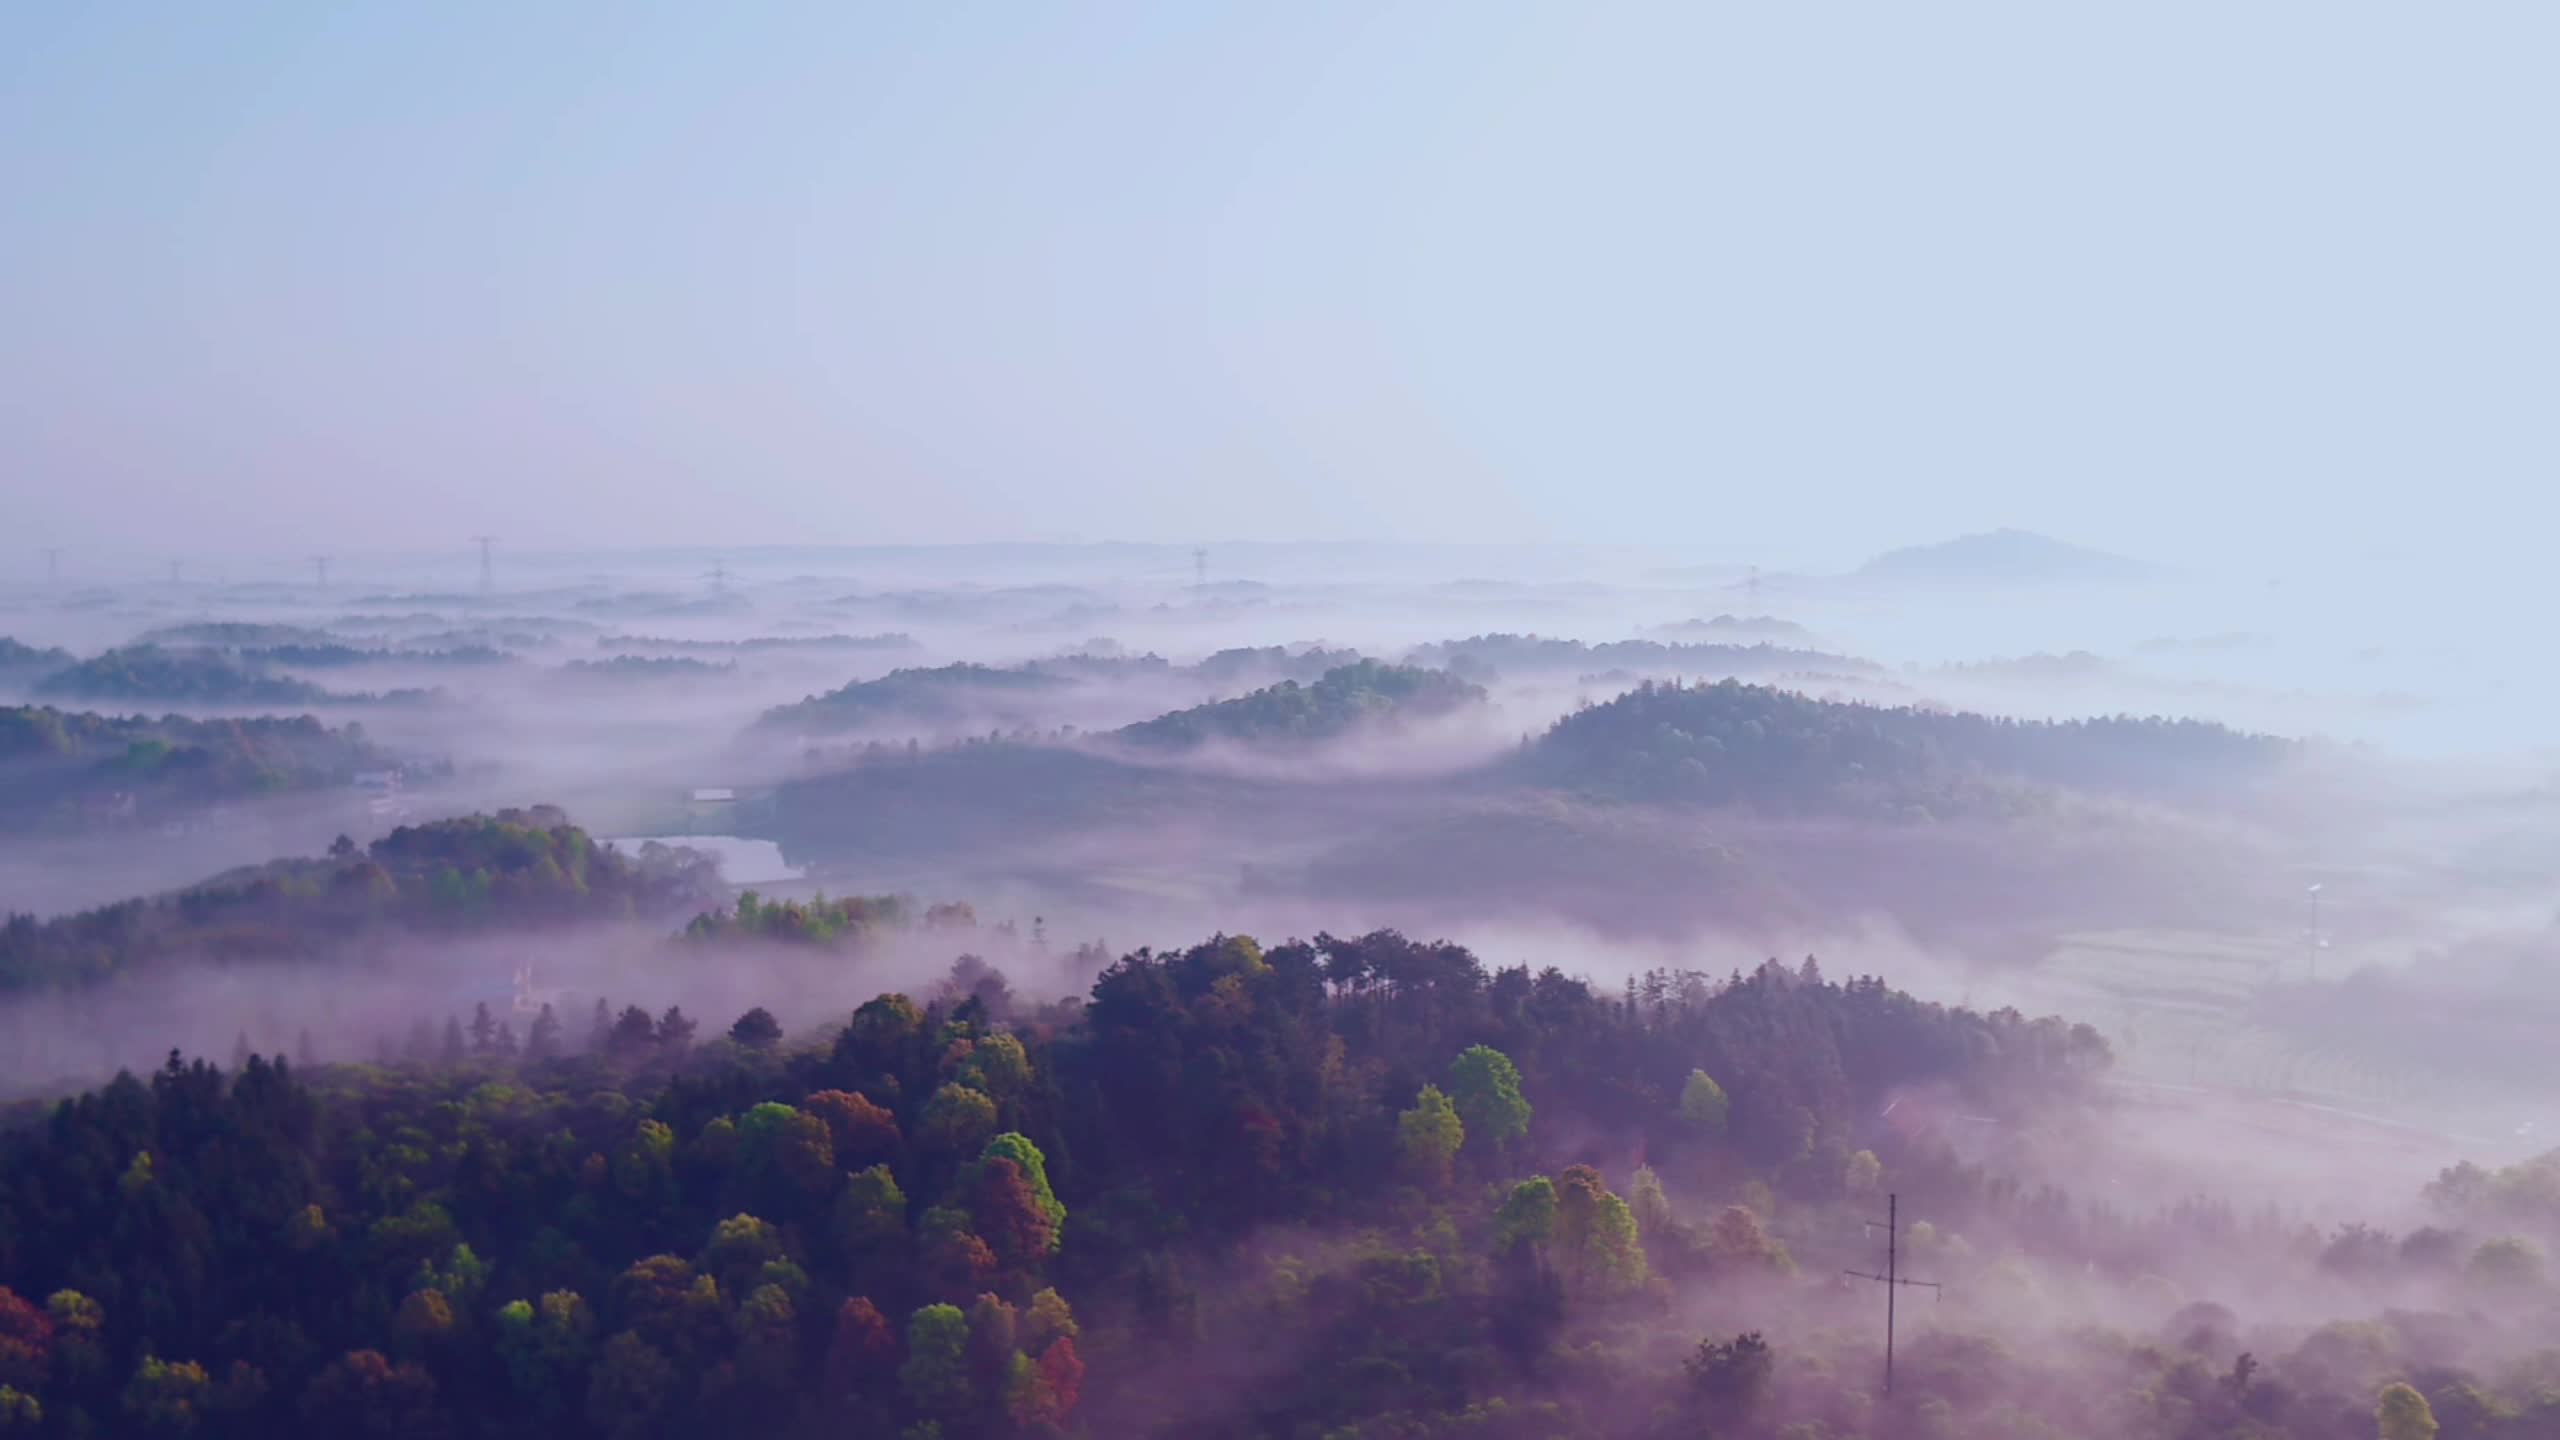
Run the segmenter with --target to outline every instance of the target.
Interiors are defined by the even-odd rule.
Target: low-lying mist
[[[1086,1412],[1137,1433],[1323,1433],[1309,1389],[1362,1394],[1346,1336],[1448,1332],[1394,1363],[1476,1396],[1503,1355],[1510,1433],[1671,1434],[1708,1413],[1747,1436],[2349,1434],[2390,1380],[2418,1383],[2451,1435],[2528,1435],[2560,1341],[2536,1248],[2560,1242],[2531,1163],[2557,1132],[2548,969],[2560,816],[2535,738],[2476,710],[2512,667],[2487,627],[2309,604],[2300,592],[2170,575],[2041,586],[1540,566],[1508,576],[1406,568],[1374,558],[1204,583],[1068,552],[900,557],[867,574],[827,573],[821,555],[655,574],[595,556],[482,593],[388,573],[320,587],[135,586],[0,595],[1,797],[0,1090],[30,1120],[51,1100],[183,1057],[282,1056],[337,1087],[579,1074],[684,1114],[764,1054],[730,1027],[767,1013],[795,1084],[865,1093],[914,1124],[922,1097],[844,1067],[859,1010],[893,992],[1078,1068],[1130,1003],[1108,981],[1155,972],[1204,1032],[1244,1023],[1180,971],[1212,936],[1332,955],[1345,935],[1450,942],[1522,986],[1497,1024],[1544,1093],[1533,1141],[1436,1184],[1407,1183],[1394,1121],[1466,1036],[1375,1029],[1440,981],[1322,968],[1316,1009],[1352,1059],[1307,1062],[1331,1138],[1242,1153],[1327,1195],[1229,1227],[1136,1217],[1230,1204],[1183,1159],[1056,1117],[1102,1095],[1078,1090],[1007,1117],[1096,1147],[1052,1159],[1065,1189],[1121,1207],[1067,1243],[1055,1280],[1095,1295]],[[1889,986],[1930,1079],[1724,1080],[1757,1138],[1718,1149],[1658,1128],[1681,1070],[1614,1075],[1570,1012],[1678,1057],[1687,1013],[1766,1016],[1772,1049],[1709,1017],[1699,1053],[1776,1074],[1851,1032],[1762,994],[1794,983],[1859,1016]],[[1639,1211],[1647,1278],[1602,1283],[1558,1250],[1532,1264],[1489,1227],[1514,1181],[1578,1165]],[[1899,1262],[1945,1290],[1906,1295],[1897,1364],[1921,1402],[1873,1396],[1878,1344],[1873,1217],[1888,1188],[1914,1223]],[[2036,1098],[1986,1102],[1982,1068],[2026,1063],[2000,1045],[2105,1058]],[[1271,1122],[1255,1101],[1182,1134],[1208,1152]],[[900,1171],[922,1194],[953,1179],[946,1156]],[[1213,1091],[1253,1066],[1194,1057]],[[761,864],[722,875],[684,842]]]

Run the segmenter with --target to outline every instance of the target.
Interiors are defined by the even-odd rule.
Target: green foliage
[[[1675,1228],[1669,1199],[1659,1175],[1651,1165],[1639,1165],[1630,1178],[1629,1205],[1636,1220],[1640,1237],[1651,1239],[1670,1236]]]
[[[202,1365],[189,1361],[169,1362],[147,1354],[141,1361],[123,1393],[122,1409],[141,1433],[183,1435],[197,1428],[211,1389],[210,1378]]]
[[[952,726],[988,712],[1018,725],[1032,714],[1021,702],[1043,696],[1070,683],[1062,677],[1031,667],[1001,669],[980,664],[958,663],[935,668],[902,668],[874,680],[853,682],[836,690],[766,711],[757,724],[764,729],[806,735],[843,733],[894,720],[914,725]]]
[[[554,1422],[574,1412],[584,1391],[585,1374],[593,1349],[594,1318],[578,1292],[562,1290],[544,1293],[538,1305],[518,1299],[498,1311],[496,1346],[519,1402],[530,1407],[539,1418]]]
[[[1595,1170],[1578,1164],[1564,1171],[1556,1186],[1555,1253],[1568,1278],[1597,1295],[1627,1294],[1644,1285],[1650,1273],[1634,1213],[1622,1198],[1610,1191]]]
[[[1614,799],[1655,804],[1735,805],[1773,812],[1921,818],[2016,811],[2032,801],[2024,786],[2045,785],[2166,797],[2204,794],[2271,776],[2295,752],[2291,743],[2192,720],[2114,718],[2047,722],[1834,702],[1728,680],[1704,685],[1646,684],[1618,698],[1563,718],[1519,758],[1520,774],[1531,782]]]
[[[1421,646],[1408,657],[1413,663],[1444,666],[1460,674],[1478,677],[1516,673],[1551,672],[1580,675],[1612,670],[1654,673],[1800,674],[1806,672],[1848,674],[1872,672],[1878,668],[1869,662],[1835,654],[1769,644],[1681,643],[1641,639],[1594,643],[1531,634],[1495,633]]]
[[[1328,671],[1309,685],[1288,679],[1241,697],[1174,712],[1113,732],[1123,742],[1155,749],[1190,749],[1214,742],[1254,744],[1302,744],[1338,738],[1356,730],[1392,722],[1437,717],[1484,701],[1484,690],[1445,672],[1363,660]]]
[[[101,701],[281,707],[300,707],[347,699],[307,682],[265,672],[219,650],[167,649],[150,643],[106,652],[49,675],[35,687],[39,696]]]
[[[1729,1101],[1723,1089],[1704,1070],[1692,1069],[1680,1095],[1678,1113],[1685,1124],[1704,1135],[1715,1137],[1724,1135],[1729,1115]]]
[[[850,1175],[835,1205],[833,1224],[835,1242],[844,1254],[859,1257],[889,1253],[902,1244],[906,1235],[907,1198],[886,1165],[875,1165]]]
[[[1446,1094],[1435,1085],[1424,1085],[1419,1093],[1415,1105],[1398,1116],[1398,1132],[1401,1151],[1407,1170],[1421,1182],[1434,1186],[1446,1186],[1451,1178],[1452,1165],[1465,1139],[1465,1125]]]
[[[917,1134],[919,1144],[947,1153],[965,1152],[981,1146],[995,1131],[998,1119],[995,1103],[987,1095],[957,1082],[945,1084],[935,1091],[925,1108]]]
[[[2376,1409],[2379,1440],[2435,1440],[2440,1427],[2426,1397],[2407,1384],[2396,1382],[2385,1387],[2380,1393]]]
[[[1747,1206],[1731,1205],[1724,1207],[1708,1227],[1707,1249],[1710,1260],[1729,1271],[1745,1272],[1758,1271],[1792,1275],[1796,1265],[1784,1246],[1768,1234],[1758,1214]]]
[[[726,910],[709,910],[698,915],[687,925],[686,936],[697,942],[748,939],[814,946],[854,946],[883,934],[901,930],[914,923],[913,903],[901,896],[830,898],[822,894],[806,900],[771,901],[748,889]]]
[[[781,1027],[771,1012],[761,1007],[755,1007],[741,1015],[729,1030],[729,1037],[735,1043],[749,1050],[768,1050],[778,1045],[783,1037]]]
[[[350,785],[360,771],[392,768],[394,760],[368,742],[359,727],[329,728],[311,717],[196,720],[180,717],[111,716],[22,706],[0,708],[0,827],[52,833],[116,828],[184,818],[220,804]]]
[[[1512,1061],[1499,1051],[1481,1044],[1469,1047],[1457,1057],[1450,1069],[1449,1093],[1469,1139],[1489,1144],[1497,1150],[1526,1135],[1533,1109],[1522,1095],[1519,1074]]]
[[[2466,1272],[2471,1280],[2484,1288],[2510,1292],[2522,1292],[2537,1289],[2543,1285],[2547,1271],[2546,1257],[2540,1247],[2521,1237],[2507,1236],[2492,1239],[2477,1247],[2467,1263]]]
[[[1055,1194],[1048,1176],[1046,1160],[1039,1148],[1028,1137],[1017,1132],[1005,1132],[990,1140],[981,1155],[981,1161],[999,1158],[1010,1160],[1017,1166],[1035,1201],[1053,1229],[1049,1248],[1054,1249],[1063,1237],[1067,1211]]]
[[[234,963],[263,960],[304,962],[376,948],[394,936],[480,931],[694,910],[717,883],[713,866],[695,853],[647,845],[637,858],[597,845],[555,808],[539,807],[400,827],[354,856],[282,861],[233,872],[185,890],[46,921],[15,915],[0,930],[0,990],[101,983],[179,959],[215,953]]]
[[[1496,1214],[1495,1225],[1495,1248],[1497,1253],[1509,1251],[1520,1245],[1545,1246],[1551,1242],[1555,1234],[1559,1201],[1555,1186],[1548,1177],[1538,1176],[1518,1183],[1510,1190]]]
[[[141,1433],[121,1394],[145,1356],[204,1358],[201,1433],[279,1436],[896,1432],[928,1424],[955,1438],[1197,1432],[1154,1377],[1289,1340],[1288,1365],[1220,1369],[1218,1404],[1256,1435],[1529,1436],[1631,1433],[1729,1432],[1685,1383],[1654,1306],[1628,1303],[1656,1259],[1684,1283],[1729,1257],[1732,1237],[1665,1224],[1664,1180],[1685,1196],[1778,1181],[1808,1236],[1845,1223],[1819,1184],[1849,1162],[1835,1145],[1798,1169],[1762,1156],[1856,1129],[1896,1089],[1943,1089],[2002,1116],[2066,1115],[2088,1078],[2068,1027],[1921,1004],[1873,983],[1756,975],[1633,1006],[1555,972],[1489,971],[1462,948],[1383,933],[1266,946],[1234,934],[1110,965],[1084,1005],[1024,1006],[998,1022],[887,995],[857,1010],[831,1046],[764,1058],[724,1044],[671,1052],[645,1009],[646,1060],[474,1058],[457,1070],[176,1063],[0,1129],[0,1275],[47,1305],[0,1306],[0,1338],[48,1330],[39,1389],[25,1341],[2,1382],[43,1405],[48,1426],[85,1413],[94,1433]],[[1512,1062],[1451,1067],[1449,1086],[1533,1090],[1576,1147],[1596,1134],[1661,1139],[1693,1064],[1737,1079],[1731,1146],[1657,1145],[1623,1201],[1581,1167],[1495,1191],[1441,1185],[1472,1131],[1455,1095],[1423,1085],[1436,1063],[1480,1045]],[[1996,1199],[1959,1172],[1932,1176],[1948,1217],[2001,1204],[2000,1229],[2077,1265],[2090,1244],[2070,1208]],[[1716,1291],[1741,1307],[1784,1274],[1774,1242],[1745,1211],[1755,1284]],[[2042,1436],[1966,1403],[1953,1422],[2002,1436]],[[1866,1363],[1854,1348],[1805,1373],[1808,1395]],[[1799,1420],[1777,1384],[1749,1440]],[[1402,1183],[1395,1162],[1411,1130],[1430,1192]],[[1515,1137],[1523,1167],[1547,1161],[1545,1124]],[[2124,1221],[2105,1242],[2139,1251],[2141,1221]],[[2315,1358],[2288,1363],[2287,1382],[2312,1391]],[[404,867],[459,859],[432,845]],[[2105,1433],[2063,1415],[2055,1433]]]
[[[1021,1095],[1031,1083],[1031,1068],[1021,1042],[1011,1034],[998,1033],[979,1038],[970,1043],[969,1053],[958,1069],[956,1078],[963,1084],[980,1091],[1001,1104]]]
[[[910,1318],[907,1334],[907,1357],[899,1372],[899,1382],[910,1403],[930,1417],[953,1420],[966,1414],[973,1404],[974,1390],[968,1362],[969,1322],[958,1306],[936,1303],[917,1310]]]

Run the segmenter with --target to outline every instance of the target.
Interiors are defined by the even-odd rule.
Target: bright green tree
[[[846,1254],[858,1260],[889,1253],[903,1246],[907,1232],[907,1199],[887,1165],[875,1165],[849,1176],[837,1202],[833,1219],[833,1237]]]
[[[1465,1141],[1465,1125],[1446,1094],[1434,1085],[1424,1085],[1414,1106],[1399,1116],[1399,1141],[1407,1167],[1418,1179],[1435,1186],[1444,1186],[1449,1182],[1453,1161]]]
[[[966,1315],[955,1305],[934,1303],[913,1313],[908,1327],[908,1355],[899,1372],[900,1384],[911,1403],[920,1411],[938,1418],[959,1418],[969,1410],[973,1396],[968,1352],[970,1332]]]
[[[1505,1254],[1522,1243],[1543,1247],[1553,1239],[1558,1211],[1558,1196],[1554,1183],[1546,1177],[1538,1176],[1520,1182],[1513,1187],[1498,1210],[1495,1221],[1495,1249]]]
[[[1679,1116],[1690,1126],[1709,1136],[1721,1136],[1725,1131],[1729,1109],[1729,1101],[1723,1089],[1702,1069],[1693,1069],[1684,1085],[1679,1104]]]
[[[1604,1294],[1621,1294],[1641,1286],[1649,1274],[1634,1214],[1624,1200],[1609,1190],[1597,1171],[1583,1164],[1566,1169],[1556,1186],[1558,1199],[1555,1249],[1566,1272],[1588,1288]]]
[[[919,1123],[917,1137],[920,1144],[950,1154],[963,1154],[980,1147],[994,1132],[999,1119],[994,1102],[982,1092],[957,1082],[944,1084],[930,1097]]]
[[[1002,1158],[1011,1159],[1022,1173],[1041,1209],[1048,1216],[1052,1229],[1051,1249],[1055,1251],[1062,1237],[1067,1210],[1056,1198],[1047,1175],[1044,1155],[1033,1141],[1018,1132],[1007,1131],[992,1138],[981,1155],[981,1161]]]
[[[1451,1065],[1449,1091],[1469,1138],[1500,1148],[1525,1135],[1534,1110],[1521,1093],[1519,1073],[1511,1060],[1499,1050],[1481,1044],[1469,1047]]]

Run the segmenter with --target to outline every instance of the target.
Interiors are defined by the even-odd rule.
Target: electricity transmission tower
[[[715,566],[703,577],[710,581],[714,595],[725,595],[729,573],[725,568],[725,565],[715,562]]]
[[[47,566],[47,580],[49,585],[59,584],[60,575],[60,560],[63,553],[62,547],[45,547],[42,552],[46,556]]]
[[[1888,1221],[1883,1222],[1888,1238],[1888,1262],[1884,1274],[1851,1270],[1843,1271],[1845,1275],[1882,1284],[1885,1288],[1887,1316],[1884,1368],[1884,1393],[1890,1395],[1893,1389],[1896,1304],[1899,1290],[1906,1287],[1931,1289],[1933,1297],[1943,1292],[1939,1283],[1902,1278],[1898,1271],[1898,1194],[1888,1194]]]
[[[479,590],[485,596],[493,591],[493,573],[492,550],[496,537],[484,534],[471,537],[479,549]]]
[[[316,555],[308,558],[314,569],[316,586],[325,589],[328,581],[329,556]]]
[[[1192,553],[1195,564],[1195,588],[1205,589],[1207,572],[1207,552],[1205,547],[1195,547]]]

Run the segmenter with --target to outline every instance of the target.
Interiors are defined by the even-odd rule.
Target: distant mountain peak
[[[1868,560],[1857,573],[1873,578],[1996,581],[2115,580],[2141,578],[2161,573],[2149,563],[2014,528],[2003,528],[1933,543],[1890,550]]]

